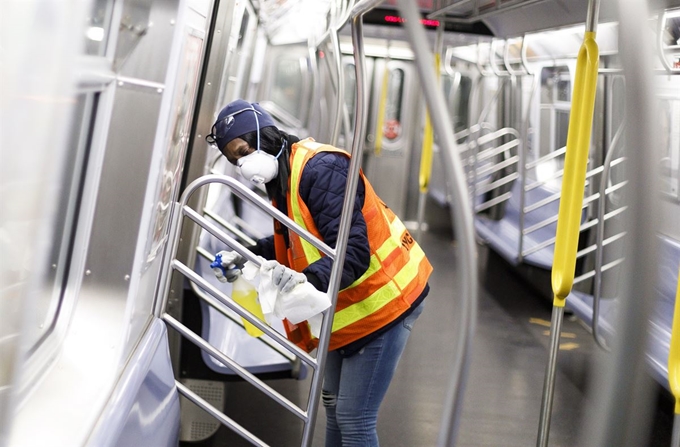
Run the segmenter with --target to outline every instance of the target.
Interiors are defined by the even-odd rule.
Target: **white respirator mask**
[[[283,152],[286,142],[284,139],[277,155],[275,156],[261,150],[260,131],[260,126],[258,116],[259,112],[252,107],[246,108],[235,112],[223,120],[227,131],[233,124],[235,115],[247,111],[252,111],[254,115],[257,134],[257,147],[255,151],[238,159],[236,162],[238,172],[246,179],[257,185],[266,184],[276,177],[278,173],[278,158]]]
[[[263,184],[267,183],[277,176],[278,172],[278,157],[281,153],[281,150],[276,157],[261,150],[258,150],[237,160],[237,165],[241,175],[246,179],[255,184]]]

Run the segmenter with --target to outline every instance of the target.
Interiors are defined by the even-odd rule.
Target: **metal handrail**
[[[469,148],[473,151],[470,157],[472,161],[472,167],[471,165],[472,175],[470,180],[471,184],[471,191],[472,197],[476,197],[477,176],[476,173],[477,168],[479,141],[485,136],[480,136],[476,141],[469,144]],[[481,124],[485,121],[488,114],[490,113],[492,105],[496,103],[501,93],[504,88],[505,84],[501,84],[501,88],[497,89],[490,101],[486,105],[480,114],[477,123],[481,130],[482,128]]]
[[[246,381],[271,397],[278,403],[302,420],[306,420],[307,416],[305,411],[300,408],[284,396],[241,366],[228,356],[223,353],[170,315],[165,313],[162,319],[195,345],[231,369]]]
[[[606,264],[602,266],[602,273],[610,270],[617,266],[622,265],[626,258],[620,258]],[[594,277],[595,275],[594,269],[593,270],[585,274],[575,277],[574,282],[576,284],[578,283]],[[626,235],[624,233],[622,237]]]
[[[511,73],[507,70],[500,70],[496,64],[495,60],[496,56],[495,45],[498,40],[492,38],[489,48],[489,65],[494,75],[498,77],[509,77]],[[507,48],[507,41],[504,40],[506,46]]]
[[[205,185],[217,183],[228,187],[234,195],[254,205],[305,239],[319,250],[334,260],[331,279],[342,269],[342,262],[338,260],[337,251],[315,237],[234,178],[212,174],[197,178],[187,187],[177,203],[173,204],[169,242],[165,264],[171,266],[162,273],[161,283],[164,299],[159,317],[205,351],[227,365],[239,375],[299,417],[304,420],[303,445],[308,447],[311,443],[320,392],[323,376],[323,367],[332,321],[332,314],[330,310],[323,311],[323,319],[319,343],[323,350],[318,352],[316,359],[291,342],[287,338],[243,308],[191,269],[175,259],[184,217],[188,218],[256,265],[260,266],[260,259],[235,239],[206,218],[187,205],[192,194]],[[213,300],[200,293],[199,297],[220,311],[225,310],[215,302],[225,306],[263,332],[282,347],[312,368],[313,372],[306,412],[300,409],[229,359],[224,357],[220,351],[183,326],[164,311],[167,305],[173,272],[179,273],[208,293]],[[265,446],[263,442],[215,409],[205,407],[194,393],[182,393],[217,418],[221,422],[255,445]],[[337,298],[337,289],[328,291],[334,305]],[[338,240],[338,248],[344,248],[346,241]],[[346,220],[339,224],[347,226],[350,221]]]
[[[522,48],[521,52],[522,58],[522,63],[526,71],[533,77],[532,82],[532,86],[529,97],[527,108],[521,124],[520,135],[520,147],[518,151],[520,155],[520,159],[518,171],[520,180],[520,186],[519,209],[523,211],[526,201],[526,182],[527,166],[526,157],[528,149],[527,141],[531,122],[531,115],[533,100],[539,89],[540,83],[540,77],[530,70],[526,58],[526,43],[527,39],[525,35],[522,42]],[[523,212],[519,212],[518,262],[523,262],[523,254],[524,238],[523,231],[525,224],[525,216]]]
[[[531,162],[526,164],[526,169],[532,169],[541,164],[545,162],[553,159],[565,154],[566,152],[566,146],[561,148],[537,159]]]
[[[481,46],[478,42],[477,47],[477,55],[476,66],[480,74],[484,77],[490,76],[494,73],[493,72],[487,71],[484,67],[481,61]]]
[[[527,49],[528,49],[526,36],[527,35],[523,36],[521,51],[520,52],[522,64],[527,74],[535,76],[535,72],[529,67],[527,56]]]
[[[409,0],[398,0],[398,7],[406,21],[405,27],[416,58],[416,64],[435,129],[442,147],[445,160],[444,166],[450,183],[452,205],[450,210],[460,251],[459,255],[461,293],[455,293],[453,299],[459,299],[458,309],[453,316],[452,327],[457,330],[452,339],[455,344],[451,383],[446,400],[446,405],[438,445],[455,445],[463,401],[463,395],[470,362],[471,344],[476,322],[477,292],[477,273],[476,246],[471,208],[464,178],[464,172],[461,160],[453,155],[456,144],[450,122],[448,110],[438,89],[426,38],[415,3]]]
[[[523,251],[523,255],[527,256],[555,243],[556,237],[552,237],[529,249]],[[541,228],[557,221],[556,215],[523,230],[525,236]],[[594,226],[599,222],[595,219],[584,223],[579,228],[579,233]],[[605,215],[605,221],[610,219],[622,213],[626,208],[621,208]],[[577,252],[577,257],[581,256],[582,252]]]
[[[520,159],[519,155],[508,156],[506,159],[496,162],[487,161],[502,153],[506,153],[511,149],[520,145],[519,132],[512,128],[506,127],[481,136],[471,142],[469,146],[473,149],[472,160],[471,184],[470,193],[473,199],[492,191],[517,179],[519,175],[517,172],[511,173],[484,185],[478,184],[478,177],[485,177],[508,167],[518,164]],[[511,192],[505,192],[482,203],[474,204],[473,209],[476,214],[506,201],[511,197]],[[479,151],[479,147],[490,143],[495,140],[508,136],[515,138],[496,147],[492,147]],[[480,123],[478,129],[484,128]]]
[[[506,70],[511,76],[521,76],[530,74],[526,69],[526,67],[522,64],[522,70],[515,70],[509,60],[509,54],[510,46],[506,40],[504,51],[504,57],[503,59]],[[526,38],[522,37],[522,49],[524,49],[524,42]]]
[[[488,201],[481,205],[475,206],[475,212],[480,212],[493,207],[494,206],[506,201],[510,199],[512,193],[508,192]]]
[[[507,159],[500,162],[491,164],[487,166],[483,166],[478,169],[477,174],[478,177],[489,175],[497,172],[503,169],[518,163],[519,157],[515,155]],[[506,178],[511,176],[510,173]]]
[[[230,231],[236,235],[250,245],[255,245],[257,241],[253,239],[238,228],[229,222],[224,219],[213,211],[207,208],[203,209],[204,214],[211,218]]]
[[[434,132],[430,116],[426,110],[425,127],[423,134],[422,150],[421,154],[419,174],[419,191],[417,207],[417,225],[416,240],[421,240],[423,223],[425,214],[426,199],[429,188],[432,170],[434,143]],[[436,76],[438,90],[441,91],[441,56],[443,45],[443,37],[444,27],[441,23],[437,29],[434,48],[434,68]]]
[[[310,106],[307,110],[307,116],[305,121],[309,128],[316,107],[318,107],[318,115],[319,117],[323,116],[324,110],[322,110],[320,98],[322,94],[320,82],[318,81],[320,72],[319,69],[317,57],[318,44],[314,40],[314,36],[310,35],[307,40],[307,46],[308,54],[307,56],[309,72],[311,73],[311,77],[309,81],[311,84],[311,97],[309,101]]]
[[[512,173],[493,182],[483,186],[478,190],[480,191],[479,195],[489,192],[498,188],[501,186],[506,185],[511,182],[518,178],[518,173]],[[503,194],[508,196],[508,198],[511,196],[511,192],[509,191]],[[487,203],[495,199],[491,199],[488,201],[484,203]]]
[[[493,157],[509,150],[519,145],[519,140],[515,139],[496,147],[492,147],[478,152],[478,161],[483,161]],[[479,143],[478,146],[482,146]],[[482,139],[480,138],[478,141]]]
[[[234,306],[230,300],[224,298],[227,296],[207,281],[186,265],[175,259],[169,263],[172,269],[182,274],[188,279],[194,281],[211,295],[252,324],[278,342],[292,353],[296,355],[311,366],[314,367],[314,359],[295,345],[290,342],[279,333],[239,306]],[[188,217],[207,230],[221,241],[226,244],[235,249],[259,267],[261,261],[246,248],[241,245],[234,239],[204,218],[188,206],[185,206],[180,209],[180,217]]]
[[[342,65],[342,55],[339,40],[339,34],[340,30],[345,24],[349,18],[350,12],[354,4],[354,0],[349,0],[346,5],[346,9],[342,11],[338,14],[339,19],[329,31],[333,50],[338,83],[336,90],[336,104],[335,113],[330,142],[331,146],[337,146],[339,137],[340,129],[344,115],[345,106],[344,99],[344,91],[345,87],[344,82],[344,73]],[[349,133],[349,128],[346,128],[346,132]]]
[[[330,143],[333,147],[337,146],[340,132],[340,128],[342,124],[342,118],[344,102],[344,90],[345,86],[344,75],[344,71],[342,65],[342,55],[339,42],[339,29],[331,31],[331,42],[333,49],[334,58],[337,75],[336,96],[335,112],[332,127]]]
[[[599,186],[600,200],[598,204],[598,220],[600,223],[597,229],[596,236],[596,244],[599,249],[596,253],[595,262],[595,273],[593,303],[593,311],[591,324],[593,337],[598,345],[604,350],[610,351],[604,340],[599,335],[599,326],[598,328],[600,302],[602,293],[602,269],[604,254],[603,243],[605,230],[604,219],[606,208],[606,191],[610,176],[610,171],[615,150],[619,148],[619,142],[625,128],[623,124],[626,120],[623,120],[615,134],[603,164],[603,172],[601,177]]]
[[[213,299],[208,295],[206,295],[204,291],[193,282],[189,280],[192,291],[227,318],[235,324],[245,328],[244,323],[239,319],[230,314],[223,308],[224,306],[218,301]],[[257,340],[266,345],[293,363],[297,361],[297,357],[282,349],[276,344],[266,337],[257,337]],[[197,253],[211,263],[214,259],[214,255],[210,253],[199,245],[196,249]]]

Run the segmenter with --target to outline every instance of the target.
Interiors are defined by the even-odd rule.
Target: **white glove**
[[[307,280],[305,275],[282,265],[276,261],[267,261],[261,265],[264,271],[272,270],[272,283],[283,293],[289,293],[293,288],[299,284],[305,283]]]
[[[216,257],[221,256],[220,266],[213,265],[216,263],[211,264],[215,275],[220,282],[233,282],[242,274],[241,270],[247,260],[242,255],[235,251],[221,251],[215,255]]]

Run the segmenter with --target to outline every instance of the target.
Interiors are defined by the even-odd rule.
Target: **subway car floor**
[[[551,302],[512,271],[506,262],[486,247],[478,245],[479,291],[478,317],[457,445],[461,447],[525,447],[536,444],[543,383],[548,354]],[[381,446],[393,447],[436,446],[440,429],[445,397],[449,386],[454,343],[451,323],[455,308],[456,279],[455,244],[449,233],[423,232],[421,244],[435,268],[424,312],[416,323],[379,415],[378,428]],[[566,317],[564,322],[557,372],[549,445],[553,447],[576,447],[583,443],[579,438],[593,356],[602,355],[586,328],[573,317]],[[245,382],[228,382],[225,413],[272,446],[299,446],[302,427],[300,421]],[[659,398],[649,443],[650,447],[670,446],[673,408],[668,393],[659,388]],[[294,402],[304,402],[308,392],[309,380],[277,379],[266,382]],[[204,442],[183,444],[187,446],[245,446],[250,444],[222,426],[216,434]],[[313,443],[314,447],[324,446],[324,408],[320,405]]]

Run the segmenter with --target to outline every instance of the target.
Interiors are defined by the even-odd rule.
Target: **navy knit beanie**
[[[275,122],[269,114],[257,103],[252,103],[239,99],[230,103],[221,110],[215,123],[212,128],[212,136],[216,142],[217,146],[221,150],[232,140],[258,129],[258,123],[260,129],[270,126],[276,126]]]

